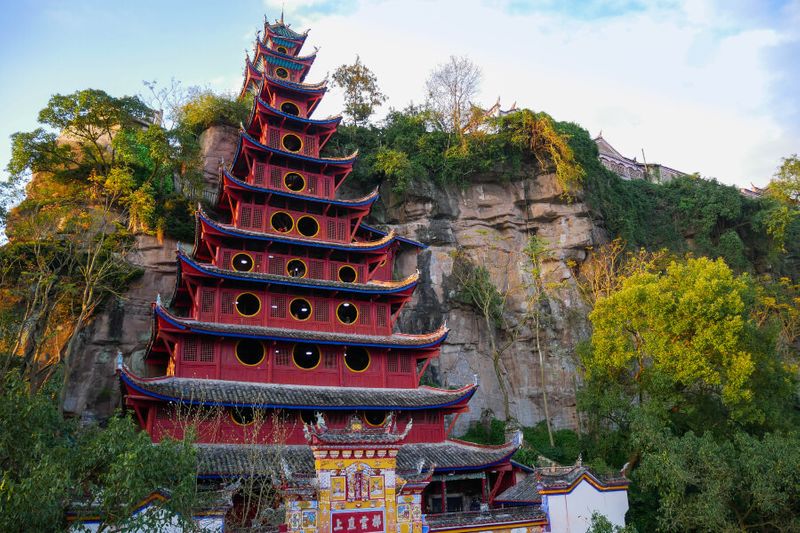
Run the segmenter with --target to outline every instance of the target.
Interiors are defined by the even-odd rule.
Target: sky
[[[237,92],[241,86],[245,49],[249,49],[265,15],[274,20],[285,8],[285,19],[296,30],[311,28],[305,51],[321,48],[307,81],[318,81],[341,64],[353,62],[357,54],[375,74],[388,99],[376,119],[390,108],[401,108],[424,100],[424,83],[430,71],[453,55],[468,57],[483,70],[479,103],[489,107],[500,97],[503,104],[545,111],[557,119],[578,122],[594,136],[599,133],[624,155],[662,164],[740,186],[766,185],[783,158],[800,151],[800,0],[477,0],[443,1],[400,0],[235,0],[225,1],[186,0],[113,2],[94,0],[0,0],[0,167],[4,168],[10,156],[10,134],[37,128],[36,116],[52,94],[97,87],[117,96],[144,93],[143,79],[168,85],[173,78],[186,86],[200,86],[223,92]],[[342,95],[332,89],[316,113],[317,118],[340,112]]]

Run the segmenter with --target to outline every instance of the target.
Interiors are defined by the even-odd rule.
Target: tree
[[[380,90],[377,83],[377,79],[373,72],[362,63],[358,55],[354,64],[350,65],[342,65],[337,68],[332,77],[333,85],[340,87],[344,90],[344,97],[345,103],[344,114],[349,117],[353,125],[364,126],[377,107],[388,99]]]
[[[469,113],[471,105],[479,90],[481,79],[481,69],[465,56],[450,56],[449,60],[433,69],[426,82],[428,106],[433,110],[439,124],[442,129],[461,135],[470,117]]]

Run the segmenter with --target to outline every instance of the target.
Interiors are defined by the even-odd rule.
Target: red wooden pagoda
[[[444,326],[425,334],[396,333],[394,324],[418,283],[418,272],[393,280],[396,255],[424,248],[421,244],[364,224],[378,192],[354,200],[336,196],[357,156],[323,157],[320,152],[336,130],[342,117],[310,118],[326,91],[326,83],[304,83],[315,56],[300,55],[307,34],[298,34],[281,20],[264,26],[252,59],[247,58],[243,91],[255,94],[252,113],[241,133],[234,158],[220,174],[220,193],[212,211],[197,210],[194,250],[177,252],[178,278],[170,304],[155,303],[153,332],[146,359],[149,377],[138,376],[120,365],[126,403],[156,443],[166,437],[182,438],[189,418],[195,422],[202,479],[219,482],[273,471],[281,464],[286,531],[422,531],[425,517],[433,531],[467,531],[477,515],[494,530],[537,531],[547,520],[537,507],[495,509],[494,498],[513,484],[511,457],[521,440],[498,446],[480,446],[448,438],[454,417],[465,411],[478,383],[448,391],[419,384],[449,331]],[[205,416],[215,410],[225,416]]]

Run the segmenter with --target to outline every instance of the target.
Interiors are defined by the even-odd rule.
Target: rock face
[[[161,244],[152,236],[142,235],[136,237],[136,246],[127,259],[144,270],[143,275],[135,281],[121,299],[115,299],[105,302],[103,311],[81,332],[81,344],[76,353],[74,373],[65,397],[65,412],[78,413],[85,419],[103,418],[109,416],[119,404],[120,398],[119,384],[115,371],[117,352],[122,351],[126,363],[138,373],[146,375],[143,358],[150,336],[152,321],[151,305],[158,294],[167,299],[173,292],[176,272],[175,241],[166,240]]]
[[[546,392],[552,423],[556,428],[579,428],[575,407],[576,378],[574,349],[577,342],[588,336],[587,309],[580,297],[573,273],[586,258],[587,248],[604,240],[601,233],[594,225],[585,204],[578,199],[566,201],[553,174],[512,181],[489,175],[474,179],[463,189],[456,186],[446,189],[430,184],[416,184],[409,195],[399,199],[384,187],[383,222],[403,234],[430,245],[415,258],[422,275],[421,285],[399,321],[402,331],[428,331],[446,320],[451,330],[440,357],[431,370],[441,385],[455,387],[470,382],[476,374],[481,385],[470,405],[470,412],[460,417],[454,433],[464,431],[469,423],[487,416],[505,418],[505,405],[500,379],[508,391],[509,414],[525,427],[544,420],[543,388]],[[496,288],[506,299],[505,321],[512,326],[512,332],[494,331],[500,353],[496,372],[489,339],[490,331],[483,316],[457,299],[459,281],[453,273],[454,256],[459,249],[474,263],[486,267]],[[532,263],[523,251],[533,235],[543,240],[547,248],[539,274],[546,294],[536,306]],[[399,268],[406,272],[413,268],[414,256],[408,253]],[[544,371],[544,385],[536,339],[537,328]]]
[[[220,160],[226,164],[230,163],[235,154],[238,138],[238,128],[227,126],[216,126],[208,129],[200,135],[199,140],[203,165],[204,196],[216,195],[219,183],[219,176]]]

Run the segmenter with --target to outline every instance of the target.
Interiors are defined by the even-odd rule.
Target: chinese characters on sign
[[[376,511],[345,511],[333,513],[331,521],[333,533],[384,533],[384,514],[382,510]]]

